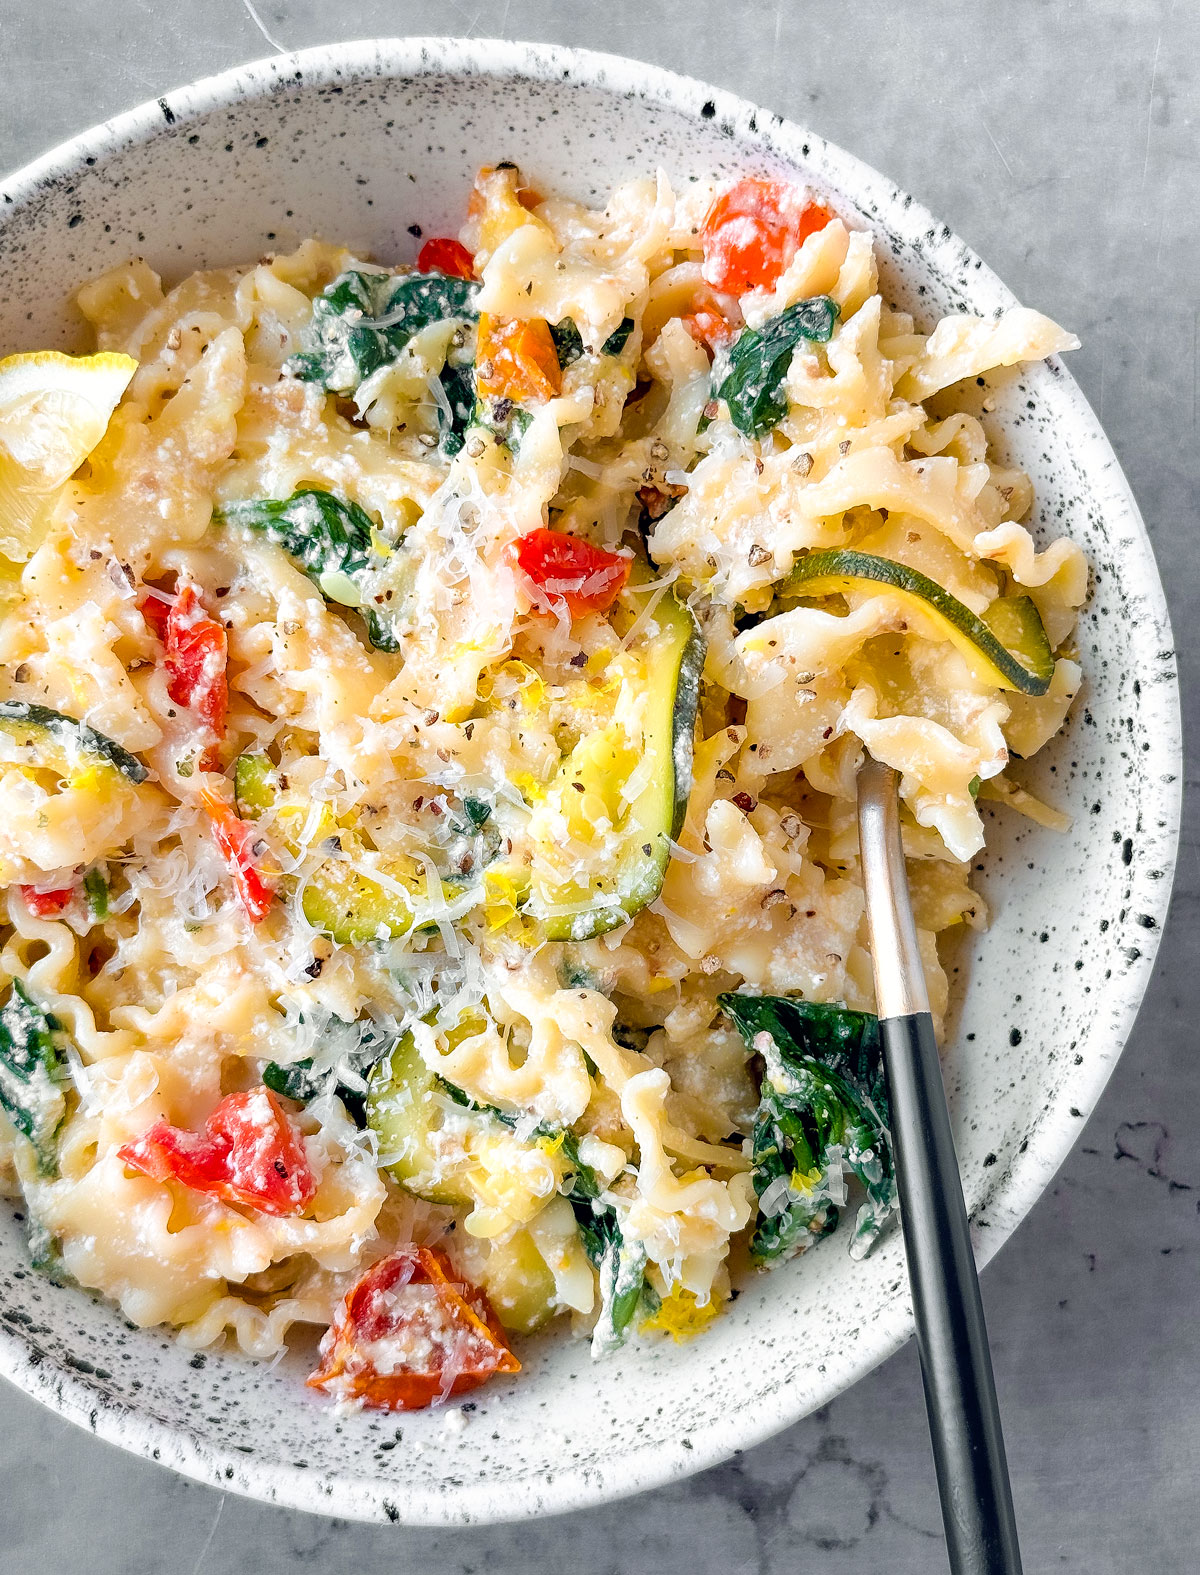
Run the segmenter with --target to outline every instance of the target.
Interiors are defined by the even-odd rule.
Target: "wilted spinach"
[[[63,1030],[57,1019],[33,1000],[20,980],[14,979],[9,997],[0,1012],[0,1104],[12,1125],[32,1143],[40,1172],[48,1177],[57,1174],[57,1135],[67,1112],[63,1086],[67,1081]]]
[[[746,329],[739,335],[729,354],[730,369],[717,390],[718,397],[727,403],[733,425],[747,436],[760,437],[777,425],[787,412],[787,401],[782,387],[796,346],[803,340],[824,344],[831,338],[839,309],[830,297],[818,296],[794,304],[758,329]]]
[[[395,361],[415,334],[433,323],[455,321],[465,324],[476,322],[477,283],[437,273],[398,275],[351,270],[339,276],[315,300],[304,349],[286,362],[284,371],[343,395],[354,395],[364,381],[381,368]],[[438,409],[442,445],[450,454],[459,451],[474,410],[475,398],[472,353],[452,347],[439,376],[452,414]]]
[[[750,1047],[763,1055],[765,1071],[752,1137],[753,1183],[760,1202],[760,1217],[751,1240],[752,1256],[765,1263],[802,1248],[837,1226],[846,1172],[860,1180],[868,1195],[859,1210],[850,1246],[851,1256],[864,1257],[897,1204],[894,1165],[888,1125],[889,1109],[877,1019],[870,1014],[782,997],[759,997],[729,992],[717,998]]]
[[[337,1094],[359,1127],[365,1126],[366,1077],[368,1073],[395,1046],[396,1036],[367,1016],[351,1023],[322,1010],[319,1034],[326,1043],[332,1038],[342,1049],[342,1053],[327,1071],[313,1073],[313,1056],[287,1066],[271,1061],[263,1070],[263,1084],[279,1095],[305,1104],[329,1091]],[[356,1087],[344,1081],[347,1074],[363,1087]],[[303,1015],[299,1019],[301,1026],[307,1021]]]
[[[435,322],[450,320],[476,321],[475,301],[479,287],[474,282],[435,273],[398,275],[350,270],[337,277],[313,302],[313,313],[303,349],[285,364],[285,371],[305,381],[316,382],[337,393],[351,395],[367,377],[396,359],[415,333]]]
[[[551,324],[549,330],[554,343],[560,366],[563,370],[584,355],[584,345],[576,323],[569,315],[556,324]]]
[[[309,575],[328,600],[343,601],[331,576],[344,576],[352,585],[371,564],[373,522],[362,506],[324,490],[302,487],[285,500],[260,499],[228,504],[215,516],[227,523],[258,531],[281,548]],[[389,652],[398,649],[398,641],[379,612],[372,608],[360,607],[373,647]]]

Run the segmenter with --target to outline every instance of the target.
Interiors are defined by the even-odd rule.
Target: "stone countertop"
[[[413,33],[495,35],[609,49],[706,79],[811,126],[891,176],[960,233],[1023,299],[1076,330],[1084,343],[1069,364],[1108,430],[1148,521],[1180,639],[1186,727],[1200,735],[1192,618],[1200,613],[1198,359],[1200,10],[1165,0],[1017,0],[993,9],[946,1],[693,0],[685,9],[645,0],[506,0],[502,9],[460,0],[212,0],[188,8],[165,0],[0,0],[0,169],[11,169],[97,121],[182,83],[268,53],[344,38]],[[1193,1025],[1200,1016],[1200,850],[1189,803],[1170,922],[1146,1003],[1122,1063],[1060,1176],[983,1279],[1027,1569],[1077,1575],[1194,1575],[1200,1555],[1200,1351],[1195,1334],[1200,1248],[1200,1092]],[[946,1567],[915,1350],[911,1345],[834,1403],[767,1444],[678,1486],[561,1520],[459,1533],[366,1527],[269,1508],[198,1486],[91,1439],[7,1386],[0,1386],[0,1575],[67,1570],[84,1561],[90,1575],[280,1575],[294,1571],[621,1575],[664,1569],[716,1575],[929,1575]]]

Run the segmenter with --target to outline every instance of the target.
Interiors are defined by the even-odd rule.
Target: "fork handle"
[[[883,1019],[880,1024],[890,1098],[895,1165],[921,1369],[951,1570],[954,1575],[1021,1575],[1021,1560],[985,1321],[931,1015],[923,1012]]]

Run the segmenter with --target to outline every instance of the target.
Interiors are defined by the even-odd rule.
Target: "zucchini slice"
[[[0,701],[0,731],[21,748],[29,751],[28,765],[55,771],[67,782],[87,770],[115,771],[134,785],[142,784],[149,774],[145,765],[113,740],[77,720],[44,706],[15,700]]]
[[[619,718],[581,740],[564,761],[532,823],[535,845],[526,912],[536,919],[548,940],[583,941],[623,924],[659,894],[670,857],[670,842],[682,829],[691,785],[693,740],[705,643],[691,610],[668,591],[652,614],[658,631],[633,647],[640,663],[639,733],[633,737]],[[645,783],[628,798],[625,790],[638,781]],[[566,846],[561,838],[564,820],[569,832]]]
[[[896,561],[846,548],[811,553],[800,559],[781,588],[789,594],[816,598],[879,585],[919,605],[921,613],[932,617],[946,637],[956,645],[980,677],[998,687],[1036,697],[1047,693],[1056,664],[1037,608],[1028,596],[998,597],[981,618],[941,586],[918,571]]]
[[[411,1032],[404,1035],[389,1056],[379,1063],[370,1078],[366,1111],[368,1128],[377,1134],[380,1160],[405,1190],[426,1201],[461,1206],[473,1201],[457,1165],[448,1165],[436,1152],[436,1136],[446,1113],[457,1105],[446,1093],[439,1077],[426,1066]]]
[[[327,840],[330,856],[305,882],[301,906],[308,922],[340,944],[365,944],[384,936],[399,936],[431,923],[425,873],[416,862],[402,857],[374,857],[362,845],[353,829],[342,826],[326,805],[314,833],[309,835],[309,847]],[[281,792],[274,766],[266,755],[243,754],[235,765],[235,790],[239,814],[252,821],[274,808],[272,828],[290,853],[298,852],[312,809],[301,797]],[[465,889],[460,885],[442,883],[442,901],[452,901]],[[372,879],[361,867],[369,858],[380,879]]]

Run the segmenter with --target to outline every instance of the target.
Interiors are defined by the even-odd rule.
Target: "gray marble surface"
[[[714,82],[812,126],[892,176],[967,239],[1023,298],[1077,330],[1085,344],[1070,364],[1108,429],[1145,514],[1167,586],[1181,654],[1186,719],[1200,732],[1192,620],[1200,609],[1198,369],[1200,280],[1200,11],[1185,0],[1013,0],[991,9],[948,0],[691,0],[685,8],[648,0],[422,0],[203,0],[0,0],[0,168],[12,168],[100,119],[189,80],[266,53],[341,38],[436,32],[575,43],[640,57]],[[1172,912],[1148,999],[1120,1068],[1057,1181],[983,1279],[1028,1570],[1100,1575],[1194,1575],[1200,1563],[1200,1359],[1196,1314],[1200,1252],[1200,1087],[1196,1051],[1200,869],[1196,817],[1189,805]],[[87,1568],[90,1575],[281,1575],[294,1570],[493,1575],[640,1575],[644,1571],[925,1575],[945,1567],[915,1351],[909,1347],[824,1410],[768,1444],[680,1486],[578,1516],[527,1526],[440,1533],[366,1527],[263,1507],[186,1482],[85,1436],[6,1386],[0,1386],[0,1575]]]

